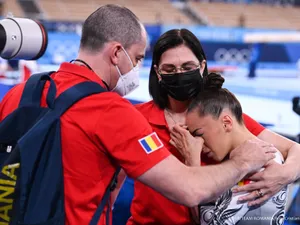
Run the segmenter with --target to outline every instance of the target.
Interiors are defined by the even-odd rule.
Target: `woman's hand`
[[[185,160],[187,166],[200,166],[201,161],[200,157],[204,142],[204,139],[200,137],[193,137],[187,129],[187,127],[183,125],[180,125],[176,124],[170,131],[171,141],[170,139],[170,144],[174,146],[181,153]]]

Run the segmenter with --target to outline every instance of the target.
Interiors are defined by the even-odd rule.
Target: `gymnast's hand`
[[[170,144],[174,146],[181,154],[184,157],[186,165],[191,166],[200,166],[201,161],[200,157],[204,142],[204,139],[200,137],[193,137],[187,129],[187,127],[183,125],[176,124],[170,131],[171,141],[170,139]]]

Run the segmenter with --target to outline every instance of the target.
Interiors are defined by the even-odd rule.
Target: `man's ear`
[[[118,65],[120,62],[120,55],[122,51],[122,45],[116,42],[114,43],[109,44],[111,45],[108,49],[108,53],[110,56],[111,61],[113,65]]]

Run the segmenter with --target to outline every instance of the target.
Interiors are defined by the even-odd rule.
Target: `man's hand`
[[[235,161],[236,164],[249,173],[253,173],[258,171],[260,169],[271,160],[275,158],[276,148],[272,145],[256,138],[247,141],[232,151],[230,155],[230,158]]]
[[[244,202],[249,201],[248,205],[251,206],[258,205],[262,204],[288,185],[290,183],[286,175],[285,166],[277,163],[275,161],[271,161],[265,166],[265,170],[256,173],[247,179],[249,179],[255,182],[233,189],[233,192],[249,192],[249,194],[242,197],[238,200]],[[257,191],[259,189],[263,196],[258,198]]]
[[[186,162],[187,165],[192,166],[200,166],[200,161],[201,163],[200,157],[204,141],[203,138],[199,137],[193,137],[190,133],[186,128],[186,126],[176,124],[170,131],[171,141],[170,139],[170,144],[174,146],[181,154],[184,158]]]

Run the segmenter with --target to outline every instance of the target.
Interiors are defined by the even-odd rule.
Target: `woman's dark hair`
[[[199,116],[203,116],[210,115],[217,119],[225,108],[228,108],[233,114],[236,118],[239,123],[243,124],[242,108],[237,98],[230,91],[225,88],[221,88],[224,82],[224,78],[218,74],[214,73],[210,73],[207,77],[205,85],[203,91],[199,93],[189,106],[188,111],[189,112],[197,110],[199,114]]]
[[[154,47],[153,51],[153,55],[149,81],[149,92],[153,99],[154,103],[162,109],[166,108],[168,104],[168,95],[166,91],[163,90],[159,82],[154,66],[159,64],[160,59],[163,53],[170,49],[183,45],[187,46],[194,54],[196,56],[200,63],[204,60],[206,60],[206,57],[200,42],[196,36],[193,33],[186,29],[174,29],[168,31],[161,36],[157,41]],[[208,73],[207,67],[206,65],[203,74],[204,78]]]

